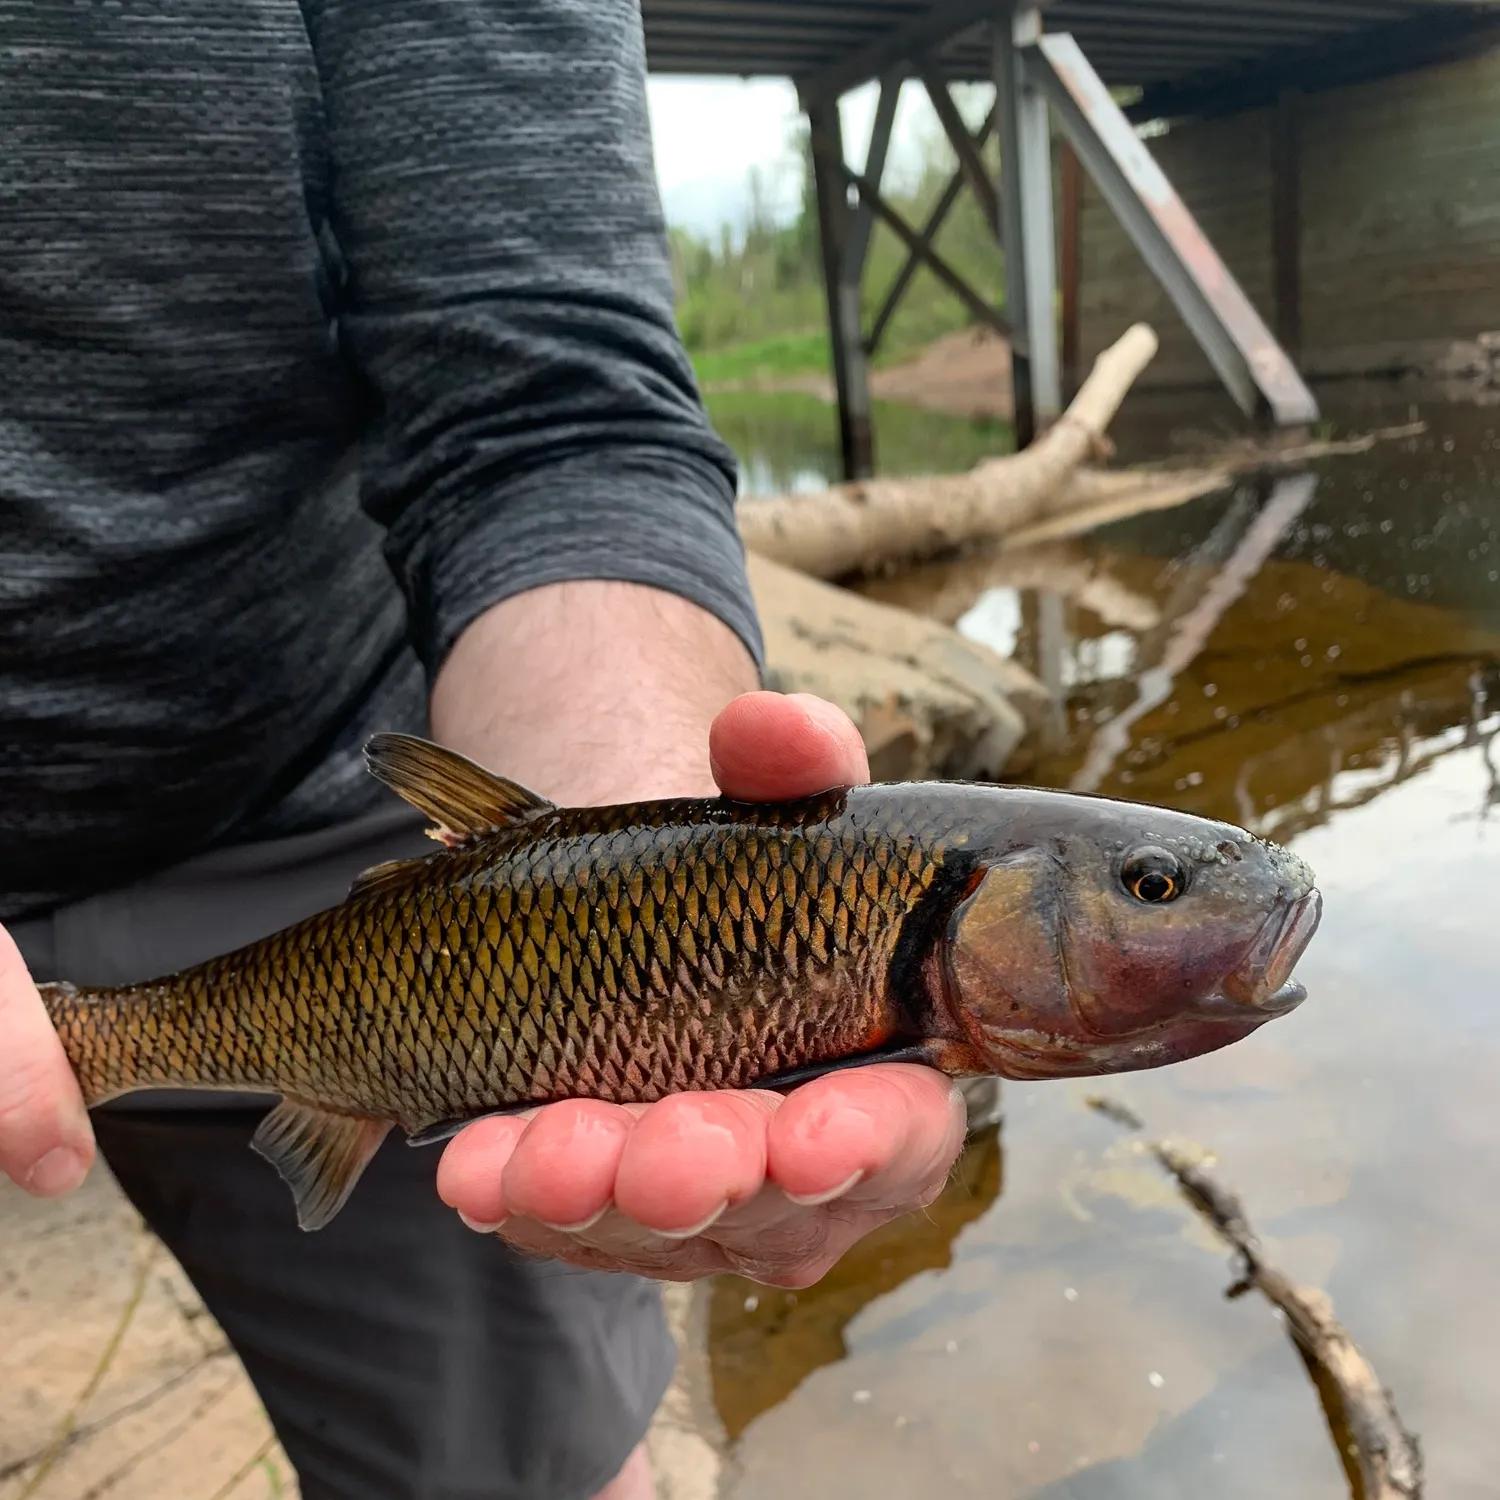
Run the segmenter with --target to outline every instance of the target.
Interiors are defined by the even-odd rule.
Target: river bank
[[[963,418],[1009,421],[1013,415],[1009,344],[1004,338],[988,328],[973,327],[940,337],[900,363],[872,368],[869,378],[872,399]],[[734,379],[705,379],[702,387],[708,397],[739,394],[801,394],[831,404],[837,398],[832,375],[820,370],[779,371],[767,369]]]

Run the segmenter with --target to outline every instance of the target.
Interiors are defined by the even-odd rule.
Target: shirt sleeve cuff
[[[546,584],[594,579],[629,582],[659,588],[699,605],[734,631],[764,673],[764,644],[747,575],[744,548],[734,520],[734,496],[720,469],[690,453],[635,447],[625,452],[605,447],[508,476],[500,493],[447,497],[428,514],[422,542],[405,560],[403,584],[413,608],[414,645],[433,681],[459,635],[482,613],[507,598]]]

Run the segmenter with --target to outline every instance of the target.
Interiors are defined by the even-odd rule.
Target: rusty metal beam
[[[852,299],[846,292],[844,273],[852,217],[844,183],[847,169],[837,102],[812,106],[808,113],[822,258],[838,407],[841,455],[846,479],[869,478],[874,469],[874,451],[866,361],[861,334],[857,282]]]
[[[1008,337],[1011,333],[1010,323],[1000,312],[975,291],[949,263],[939,255],[905,219],[885,202],[871,184],[846,166],[844,176],[876,214],[902,241],[910,253],[920,259],[966,307],[977,318]]]
[[[923,262],[914,251],[908,250],[907,259],[891,286],[864,342],[867,354],[874,354],[912,279]],[[918,234],[922,244],[930,246],[964,188],[964,172],[955,170]],[[995,127],[998,109],[992,105],[979,131],[970,138],[977,154]]]
[[[960,173],[978,202],[987,222],[998,239],[1000,232],[1000,212],[998,195],[974,141],[958,110],[947,82],[935,74],[929,66],[921,71],[921,80],[940,123],[958,160]]]
[[[1277,426],[1302,426],[1318,420],[1318,405],[1292,363],[1214,249],[1070,34],[1047,34],[1021,50],[1025,72],[1047,96],[1068,139],[1241,409],[1253,416],[1267,408]]]

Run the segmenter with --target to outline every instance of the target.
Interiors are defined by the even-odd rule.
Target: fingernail
[[[606,1205],[587,1218],[572,1224],[562,1224],[539,1220],[545,1227],[561,1233],[576,1234],[584,1232],[599,1222],[607,1211],[609,1205]]]
[[[848,723],[848,715],[836,705],[827,700],[816,695],[800,693],[793,695],[811,719],[837,735],[842,736]]]
[[[24,1187],[35,1195],[46,1197],[62,1196],[75,1190],[87,1176],[88,1164],[77,1150],[69,1147],[56,1147],[49,1151],[33,1165],[25,1180]]]
[[[853,1189],[865,1175],[863,1170],[858,1170],[847,1179],[833,1188],[823,1192],[806,1195],[785,1194],[789,1201],[799,1206],[820,1206],[836,1199]]]
[[[490,1223],[477,1221],[459,1211],[458,1216],[468,1229],[480,1234],[492,1234],[498,1231],[507,1220],[503,1219]]]
[[[729,1206],[727,1198],[700,1222],[688,1228],[672,1230],[652,1230],[662,1238],[670,1240],[686,1240],[702,1233],[722,1216]]]

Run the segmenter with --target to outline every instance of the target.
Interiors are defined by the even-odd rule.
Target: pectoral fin
[[[754,1089],[778,1091],[797,1087],[812,1080],[837,1072],[852,1070],[878,1063],[908,1062],[932,1065],[932,1044],[925,1042],[895,1044],[872,1051],[793,1068],[761,1079],[748,1086]]]
[[[416,1147],[432,1145],[452,1138],[477,1120],[516,1114],[538,1107],[533,1101],[524,1101],[516,1104],[503,1106],[465,1116],[440,1120],[409,1134],[407,1138],[407,1144]]]
[[[272,1164],[293,1192],[300,1226],[307,1231],[323,1227],[338,1213],[390,1128],[389,1122],[332,1113],[292,1099],[284,1099],[265,1117],[252,1138],[252,1147]]]

